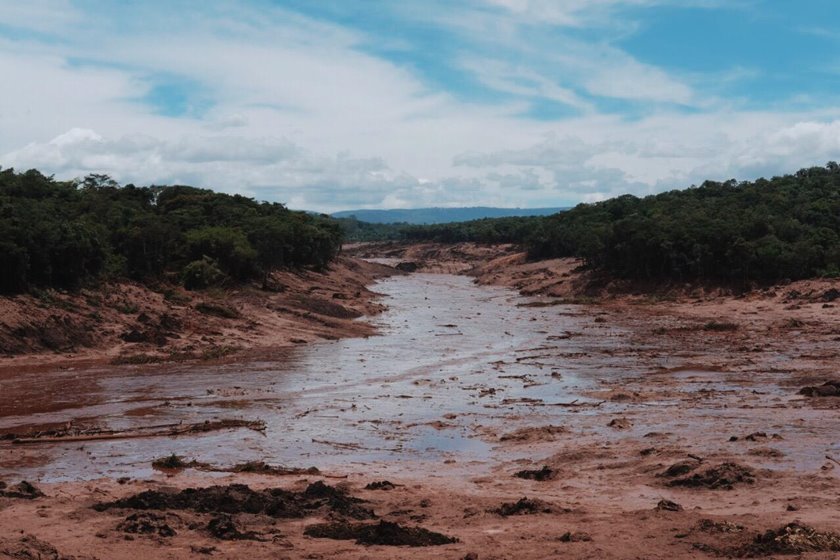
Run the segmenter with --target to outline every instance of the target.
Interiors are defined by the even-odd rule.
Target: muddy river
[[[754,457],[757,463],[816,469],[833,447],[797,446],[795,433],[799,422],[811,438],[831,433],[833,421],[808,410],[799,410],[794,425],[780,416],[791,391],[773,384],[773,373],[735,371],[727,373],[680,365],[687,360],[672,349],[661,350],[629,339],[627,328],[604,312],[586,306],[540,305],[505,288],[476,286],[468,277],[440,274],[418,274],[385,279],[375,286],[389,310],[373,319],[382,335],[368,338],[330,341],[282,350],[241,363],[108,367],[12,375],[0,380],[0,430],[25,433],[42,426],[87,425],[116,429],[231,418],[264,421],[264,433],[246,429],[225,430],[199,435],[24,445],[0,444],[0,475],[51,482],[127,476],[151,477],[151,460],[173,453],[220,467],[255,459],[282,466],[397,475],[408,470],[432,473],[443,464],[451,471],[488,472],[502,463],[524,459],[534,450],[497,446],[505,434],[527,426],[564,426],[580,444],[608,446],[622,440],[641,441],[652,433],[665,437],[689,430],[694,445],[723,450],[730,433],[742,435],[758,430],[786,432],[779,457]],[[629,414],[627,426],[607,426],[607,419]],[[626,398],[615,394],[616,388],[631,392]],[[769,424],[767,410],[778,407]]]
[[[504,288],[478,287],[464,276],[421,274],[384,279],[376,286],[389,310],[373,319],[382,335],[368,338],[332,341],[280,350],[276,354],[245,363],[146,367],[107,367],[22,375],[0,380],[0,428],[24,432],[71,421],[110,429],[229,418],[258,419],[266,423],[265,435],[248,430],[227,431],[200,436],[36,445],[20,463],[5,453],[3,470],[15,475],[51,481],[109,476],[141,476],[150,474],[150,460],[172,452],[209,463],[229,464],[251,459],[292,466],[364,465],[373,462],[398,465],[404,459],[438,462],[451,457],[460,461],[490,461],[492,446],[479,436],[482,429],[490,429],[488,410],[497,418],[535,413],[532,398],[547,403],[573,401],[591,382],[592,372],[573,363],[548,365],[539,361],[546,350],[580,352],[581,339],[565,336],[563,330],[579,331],[592,319],[581,309],[567,309],[549,308],[522,307],[527,300]],[[603,336],[599,344],[610,345],[610,336]],[[559,407],[546,416],[566,414]]]

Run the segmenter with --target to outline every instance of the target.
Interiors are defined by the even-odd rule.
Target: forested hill
[[[461,222],[486,218],[495,218],[521,216],[542,216],[554,214],[567,208],[509,208],[487,207],[463,207],[461,208],[428,208],[381,210],[355,210],[336,212],[331,215],[336,218],[354,218],[360,221],[375,224],[435,224]]]
[[[628,195],[593,204],[582,204],[565,212],[542,218],[511,218],[408,228],[400,232],[403,239],[451,241],[500,241],[520,243],[527,247],[531,258],[582,257],[589,266],[622,278],[668,281],[705,281],[745,283],[766,282],[822,276],[840,277],[840,165],[832,162],[823,167],[803,169],[793,174],[748,182],[705,182],[701,186],[640,198]]]
[[[334,220],[292,211],[278,203],[259,203],[249,198],[185,186],[121,186],[106,176],[90,175],[81,183],[56,181],[34,170],[21,173],[7,169],[0,171],[0,293],[19,293],[35,288],[74,288],[85,282],[121,278],[141,280],[180,282],[192,289],[263,277],[271,270],[282,267],[324,267],[339,251],[342,238],[341,229]]]

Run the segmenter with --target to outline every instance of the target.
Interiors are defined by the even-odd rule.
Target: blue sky
[[[98,0],[0,0],[0,68],[6,85],[0,91],[0,166],[20,168],[36,167],[64,179],[105,171],[122,182],[193,184],[322,211],[364,207],[406,207],[438,205],[559,206],[629,193],[642,195],[714,179],[765,177],[840,158],[840,30],[835,3],[823,0],[355,0],[148,1],[133,3]]]

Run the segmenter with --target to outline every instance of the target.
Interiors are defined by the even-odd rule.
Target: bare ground
[[[736,296],[720,290],[671,289],[653,295],[594,289],[572,260],[529,263],[509,247],[494,255],[490,248],[416,246],[410,249],[365,250],[371,256],[419,263],[419,269],[469,271],[481,282],[510,286],[534,297],[522,303],[557,315],[557,328],[545,332],[546,343],[488,367],[487,381],[478,398],[494,399],[482,417],[441,417],[439,430],[461,427],[494,444],[492,470],[447,461],[435,466],[406,464],[383,485],[377,464],[323,478],[317,475],[270,476],[238,472],[221,478],[186,470],[150,480],[76,482],[41,485],[45,498],[0,497],[0,558],[39,558],[31,550],[54,546],[39,557],[154,558],[445,558],[456,559],[797,557],[811,559],[835,558],[840,550],[840,517],[836,505],[840,490],[836,429],[840,398],[799,396],[799,388],[838,379],[840,319],[833,305],[837,282],[810,280]],[[236,531],[254,538],[226,540],[210,524],[226,509],[217,504],[201,510],[159,509],[148,533],[126,532],[127,518],[141,510],[128,508],[97,511],[92,507],[152,489],[170,491],[242,482],[253,489],[279,488],[304,493],[313,481],[336,484],[335,476],[347,476],[336,485],[377,517],[363,522],[334,509],[311,510],[302,517],[279,517],[263,509],[227,512]],[[410,529],[419,527],[459,540],[455,543],[411,548],[307,536],[307,527],[324,522],[371,525],[364,534],[394,536],[372,526],[383,520]],[[539,385],[566,374],[566,369],[584,372],[597,381],[579,400],[551,404],[539,399]],[[496,394],[494,378],[521,377],[523,385],[535,385],[527,414],[512,414],[513,406]],[[581,331],[563,329],[564,315],[585,317]],[[544,419],[559,406],[566,412],[562,425]],[[577,341],[574,354],[552,341]],[[159,531],[162,523],[176,534]],[[516,476],[524,471],[543,475]]]
[[[35,296],[0,297],[0,368],[47,367],[98,363],[135,364],[193,360],[215,360],[249,350],[275,348],[319,340],[372,335],[375,329],[357,318],[377,314],[382,308],[368,286],[377,278],[399,272],[390,268],[358,259],[340,257],[325,273],[308,270],[275,272],[272,276],[269,291],[250,285],[233,288],[190,292],[175,286],[163,285],[155,289],[136,283],[110,284],[98,289],[84,289],[75,293],[47,291]]]

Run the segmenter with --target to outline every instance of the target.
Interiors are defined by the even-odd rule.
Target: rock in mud
[[[374,524],[348,524],[343,522],[312,525],[305,529],[304,534],[314,538],[324,538],[340,540],[355,540],[356,544],[421,547],[445,545],[459,542],[456,538],[451,537],[419,527],[405,527],[395,523],[384,521]]]
[[[709,519],[704,519],[698,522],[697,529],[702,532],[709,533],[739,533],[744,531],[744,527],[734,523],[726,521],[716,521]]]
[[[398,270],[405,272],[411,273],[415,272],[419,269],[419,265],[415,262],[406,261],[398,263],[395,267]]]
[[[663,499],[658,502],[655,508],[658,511],[667,511],[676,512],[683,511],[683,507],[679,504],[670,500]]]
[[[506,503],[491,511],[504,517],[516,515],[526,515],[544,513],[552,513],[552,508],[544,502],[523,497],[516,502]]]
[[[540,481],[545,481],[553,479],[557,475],[557,471],[547,466],[543,466],[541,469],[533,470],[523,470],[516,472],[514,476],[519,478]]]
[[[386,480],[384,481],[379,481],[370,483],[365,486],[365,490],[385,490],[387,491],[395,489],[396,485]]]
[[[93,508],[99,511],[114,509],[165,510],[190,510],[202,513],[221,513],[234,514],[239,513],[262,514],[276,518],[301,518],[321,510],[332,512],[356,519],[375,519],[373,511],[361,505],[364,501],[319,481],[310,485],[301,493],[278,488],[261,490],[253,490],[246,485],[240,484],[202,488],[190,488],[176,493],[149,490],[114,502],[96,504]]]
[[[119,530],[127,533],[138,534],[155,535],[163,537],[171,537],[177,534],[175,530],[168,524],[166,515],[147,512],[138,512],[130,515],[116,527]]]
[[[803,387],[799,392],[799,394],[811,397],[835,397],[840,396],[840,381],[830,380],[818,386],[811,386]]]
[[[675,463],[658,476],[663,477],[672,478],[685,475],[697,468],[700,464],[698,462],[690,461],[682,461]]]
[[[0,497],[20,499],[35,499],[45,496],[37,487],[26,481],[22,481],[14,486],[7,486],[5,482],[0,482]]]
[[[560,536],[558,540],[561,542],[588,542],[592,541],[592,537],[588,533],[582,532],[567,532]]]
[[[633,425],[631,421],[626,418],[623,417],[619,418],[615,418],[609,422],[608,427],[618,430],[623,430],[630,429]]]
[[[229,514],[220,514],[213,517],[208,524],[207,528],[210,534],[214,537],[221,540],[262,540],[255,532],[241,532],[234,519]]]
[[[745,483],[752,484],[755,482],[755,473],[750,469],[734,463],[723,463],[721,465],[709,468],[702,472],[693,474],[689,476],[673,480],[669,482],[669,486],[674,486],[694,488],[721,489],[731,489],[737,484]]]

